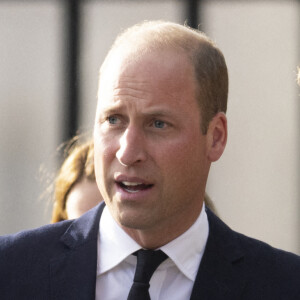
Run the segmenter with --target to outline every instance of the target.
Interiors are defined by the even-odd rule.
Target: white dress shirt
[[[209,231],[207,216],[203,204],[203,209],[194,224],[184,233],[169,243],[159,248],[170,257],[162,263],[155,271],[150,281],[150,287],[149,291],[151,300],[164,300],[168,299],[177,300],[185,300],[190,299],[193,286],[206,244]],[[112,217],[107,207],[105,207],[100,220],[100,226],[98,240],[97,274],[96,287],[96,300],[126,300],[133,281],[137,257],[130,254],[142,248],[126,233],[125,233]]]

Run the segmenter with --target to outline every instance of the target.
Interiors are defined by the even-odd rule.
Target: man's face
[[[118,58],[109,64],[101,75],[99,90],[99,96],[94,133],[95,153],[95,169],[98,186],[111,213],[117,222],[126,230],[141,230],[147,232],[158,232],[163,229],[178,231],[186,230],[195,221],[201,210],[204,191],[210,163],[207,158],[206,147],[206,137],[201,132],[200,110],[195,98],[195,85],[192,67],[185,57],[168,51],[162,51],[155,53],[145,54],[135,61],[125,58]]]

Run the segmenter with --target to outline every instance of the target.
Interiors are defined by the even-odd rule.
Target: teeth
[[[142,183],[132,182],[122,181],[122,184],[128,186],[136,186],[141,184]]]
[[[125,190],[129,193],[137,193],[141,191],[138,190],[134,190],[126,189],[125,187]]]

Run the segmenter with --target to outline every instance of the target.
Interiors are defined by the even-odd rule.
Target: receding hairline
[[[214,42],[207,37],[203,32],[194,29],[186,25],[183,25],[167,21],[162,21],[145,21],[132,26],[120,33],[110,49],[100,69],[100,73],[108,61],[113,57],[121,52],[123,55],[135,53],[138,56],[142,55],[147,52],[157,51],[161,49],[176,49],[180,54],[184,54],[192,60],[191,56],[193,56],[195,49],[199,44],[215,46]]]
[[[226,113],[227,109],[228,93],[228,73],[225,59],[221,51],[214,42],[204,33],[188,26],[166,21],[146,21],[135,25],[125,30],[117,37],[103,63],[100,70],[99,79],[99,90],[101,74],[111,62],[115,62],[124,58],[135,61],[146,54],[150,52],[156,53],[162,50],[170,51],[186,57],[191,65],[194,73],[194,77],[196,81],[196,100],[199,105],[202,118],[202,133],[206,133],[210,122],[215,115],[219,112]]]

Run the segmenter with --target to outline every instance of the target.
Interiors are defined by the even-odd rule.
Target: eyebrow
[[[160,109],[161,110],[155,110],[147,112],[145,112],[141,113],[145,116],[154,117],[162,117],[169,116],[172,114],[168,111],[164,110]]]
[[[176,119],[178,118],[178,115],[182,115],[180,111],[175,111],[169,107],[167,107],[161,106],[156,104],[155,106],[150,106],[143,108],[143,110],[138,112],[139,115],[148,118],[160,118],[164,117]],[[99,117],[102,118],[109,115],[119,115],[126,114],[127,108],[122,102],[116,101],[118,102],[101,107],[100,111],[99,112]]]
[[[102,114],[110,114],[117,113],[115,112],[122,110],[120,111],[124,110],[123,106],[117,103],[113,104],[111,104],[106,106],[102,106],[100,105],[99,113],[100,112]]]

